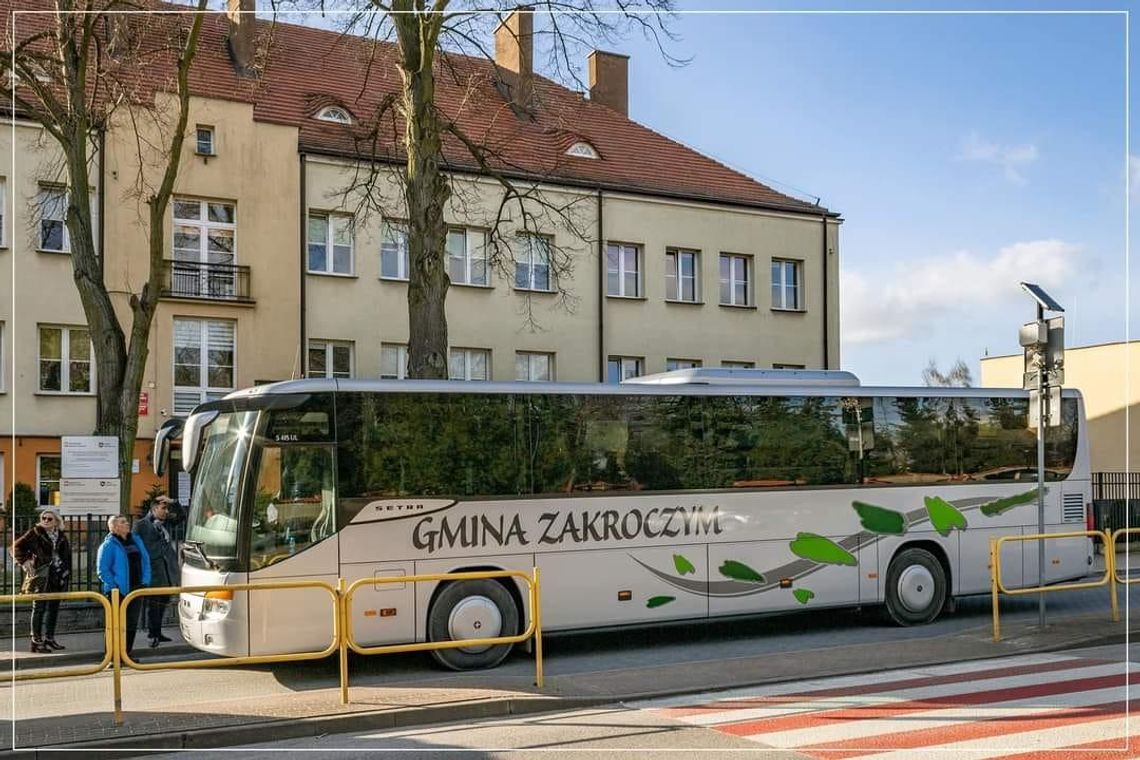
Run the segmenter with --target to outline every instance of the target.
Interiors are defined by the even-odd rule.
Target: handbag
[[[34,568],[33,573],[26,573],[21,586],[21,594],[32,594],[43,593],[49,579],[50,563],[46,563]]]

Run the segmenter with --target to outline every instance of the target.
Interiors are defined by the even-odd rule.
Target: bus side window
[[[250,531],[250,569],[254,570],[270,565],[330,536],[334,531],[335,492],[332,465],[332,448],[327,446],[284,446],[265,445],[260,452],[259,465]]]

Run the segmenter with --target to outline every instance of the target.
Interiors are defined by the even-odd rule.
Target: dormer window
[[[595,148],[587,142],[579,141],[570,146],[565,154],[576,157],[592,159],[598,159],[599,155]]]
[[[342,108],[334,106],[328,106],[319,111],[316,118],[319,120],[341,124],[352,124],[352,118],[348,112]]]

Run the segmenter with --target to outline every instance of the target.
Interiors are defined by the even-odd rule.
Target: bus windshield
[[[195,473],[195,482],[188,519],[186,541],[212,562],[229,565],[236,561],[238,554],[239,510],[241,482],[258,413],[253,411],[220,414],[206,429],[199,463]]]

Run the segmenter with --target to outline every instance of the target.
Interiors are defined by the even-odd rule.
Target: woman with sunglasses
[[[66,591],[71,573],[71,553],[69,543],[63,531],[59,514],[54,509],[46,508],[41,511],[38,524],[18,538],[13,545],[13,556],[25,571],[21,594],[51,593]],[[37,600],[32,602],[31,631],[32,637],[31,652],[49,653],[66,648],[54,640],[60,600]]]

